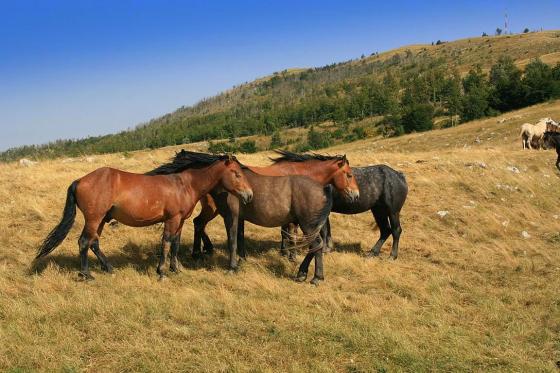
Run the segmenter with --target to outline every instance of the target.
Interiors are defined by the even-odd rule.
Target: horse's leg
[[[334,250],[334,244],[331,233],[330,217],[326,220],[325,227],[325,236],[324,238],[326,243],[325,248],[325,254]]]
[[[244,239],[244,220],[240,219],[239,220],[238,224],[237,239],[237,243],[239,255],[241,259],[246,260],[245,240]]]
[[[170,271],[176,273],[180,272],[180,269],[178,259],[178,253],[180,245],[181,234],[184,221],[185,220],[182,220],[178,229],[171,241],[171,254]]]
[[[80,255],[81,267],[79,275],[82,279],[87,280],[92,280],[95,278],[89,273],[88,252],[89,249],[98,238],[97,233],[97,229],[101,221],[101,219],[98,220],[91,217],[86,217],[85,224],[81,235],[78,241]]]
[[[306,280],[308,271],[309,265],[315,254],[316,253],[310,252],[309,251],[300,265],[300,266],[295,280],[298,282],[302,282]]]
[[[369,255],[372,256],[379,256],[381,248],[386,240],[391,234],[391,230],[387,214],[383,211],[372,208],[371,210],[377,224],[380,230],[380,237],[373,247]]]
[[[310,250],[314,251],[315,263],[315,269],[314,276],[311,281],[311,284],[318,285],[320,281],[324,280],[323,263],[323,249],[324,245],[323,241],[319,235],[311,245]]]
[[[559,171],[560,171],[560,148],[557,148],[557,155],[556,166]]]
[[[288,224],[281,227],[281,243],[280,252],[281,256],[288,256],[289,252],[288,247],[289,241],[288,243],[289,238],[288,233],[290,229],[290,224]]]
[[[288,259],[289,261],[294,262],[296,261],[296,240],[295,238],[297,234],[298,225],[296,224],[289,224],[288,227],[290,235],[289,234],[288,239],[287,241],[289,246],[288,247],[288,253],[289,251]]]
[[[106,272],[112,273],[113,267],[109,264],[107,259],[105,255],[101,250],[99,244],[99,238],[103,230],[106,220],[103,220],[100,224],[97,230],[97,239],[92,243],[91,248],[92,252],[95,254],[101,265],[101,269]]]
[[[229,267],[230,271],[234,271],[238,269],[237,254],[237,242],[238,220],[238,216],[230,211],[224,216],[224,221],[227,234],[228,241],[229,261]]]
[[[390,225],[391,229],[391,233],[393,238],[392,248],[390,256],[391,259],[396,260],[398,255],[398,249],[400,236],[402,232],[402,228],[400,222],[400,212],[390,213],[389,216]]]
[[[204,250],[207,254],[211,255],[213,252],[213,245],[211,241],[205,232],[205,228],[207,224],[217,216],[218,211],[208,204],[203,202],[201,213],[193,220],[194,228],[194,236],[192,257],[196,259],[200,257],[202,252],[201,247],[201,240],[204,244]]]
[[[161,255],[159,261],[157,268],[157,272],[162,280],[165,276],[165,271],[164,269],[168,254],[170,249],[171,243],[175,237],[178,231],[179,226],[181,222],[180,217],[174,217],[164,222],[164,231],[162,237]]]

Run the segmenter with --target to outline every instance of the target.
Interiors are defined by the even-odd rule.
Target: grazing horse
[[[229,192],[218,186],[210,192],[215,210],[223,217],[228,238],[229,260],[230,271],[238,268],[237,252],[239,247],[239,253],[242,258],[246,257],[244,242],[244,225],[245,221],[264,227],[279,227],[292,223],[299,224],[304,234],[304,239],[300,246],[309,246],[309,250],[299,269],[297,277],[297,281],[305,281],[311,260],[315,258],[315,273],[311,283],[315,284],[324,279],[322,257],[323,242],[320,232],[329,215],[332,204],[332,186],[318,183],[307,177],[295,175],[287,176],[265,176],[252,171],[249,167],[243,166],[243,173],[252,187],[253,197],[251,201],[243,205]],[[176,160],[180,161],[181,154],[177,154]]]
[[[318,154],[298,154],[283,150],[275,150],[280,157],[272,159],[274,164],[264,167],[245,166],[251,171],[264,176],[278,176],[301,175],[306,176],[323,185],[330,184],[337,190],[339,195],[351,200],[359,198],[359,188],[345,155],[330,156]],[[204,243],[204,251],[211,255],[213,248],[213,244],[205,232],[206,225],[218,215],[218,209],[210,193],[201,200],[201,212],[193,221],[194,227],[193,258],[201,255],[201,239]],[[286,254],[285,247],[286,235],[283,236],[281,253]],[[293,251],[289,257],[293,260]]]
[[[390,258],[397,259],[400,236],[402,232],[400,221],[400,212],[405,202],[408,191],[407,183],[403,174],[384,164],[364,167],[353,167],[352,171],[358,183],[360,194],[358,200],[350,201],[339,194],[337,190],[333,190],[333,203],[332,212],[344,214],[357,214],[370,210],[380,230],[380,237],[373,247],[370,256],[378,256],[383,245],[387,238],[392,234],[393,240]],[[327,232],[326,236],[327,244],[332,240],[329,220],[325,225]],[[294,235],[293,226],[288,229],[289,234]]]
[[[545,132],[544,137],[544,141],[545,145],[549,148],[554,148],[556,151],[557,155],[557,159],[555,164],[558,170],[560,171],[560,133],[556,132]]]
[[[97,257],[104,271],[111,272],[112,268],[99,246],[99,239],[105,223],[114,219],[126,225],[137,227],[147,226],[163,222],[164,228],[162,243],[162,251],[157,271],[160,276],[164,276],[164,267],[168,252],[171,246],[171,271],[178,271],[177,252],[183,223],[191,214],[198,200],[212,189],[218,186],[236,195],[246,203],[252,199],[252,190],[236,159],[228,155],[217,156],[185,151],[179,152],[182,161],[165,164],[146,174],[136,174],[105,167],[98,169],[71,183],[68,189],[66,203],[61,221],[49,234],[38,250],[37,258],[45,256],[54,250],[66,237],[75,220],[77,205],[84,215],[85,225],[78,242],[81,260],[80,276],[87,280],[93,279],[89,271],[87,252],[90,247]]]

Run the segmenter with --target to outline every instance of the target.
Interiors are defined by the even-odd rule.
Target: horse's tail
[[[66,202],[61,220],[57,226],[50,232],[38,250],[36,258],[37,259],[45,256],[52,252],[65,238],[73,225],[76,215],[76,198],[75,194],[78,181],[74,181],[68,188]]]

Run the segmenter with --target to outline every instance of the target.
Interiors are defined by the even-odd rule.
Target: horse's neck
[[[181,177],[185,185],[189,185],[195,195],[197,201],[217,186],[221,178],[223,170],[223,166],[219,163],[200,169],[190,169],[181,173]]]

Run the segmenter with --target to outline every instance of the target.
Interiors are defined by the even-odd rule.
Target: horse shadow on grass
[[[359,242],[351,243],[339,243],[335,242],[335,247],[333,251],[336,252],[351,253],[356,254],[360,256],[364,256],[364,251],[363,251],[360,243]]]
[[[305,255],[306,249],[299,249],[296,260],[292,262],[285,257],[280,255],[280,242],[272,240],[257,240],[245,237],[245,243],[247,258],[257,258],[262,266],[278,277],[292,277],[295,273],[299,264]],[[155,273],[159,259],[161,248],[160,244],[139,244],[129,241],[120,250],[113,252],[105,252],[108,262],[117,270],[125,268],[132,268],[142,274]],[[226,242],[215,242],[214,252],[212,256],[205,255],[201,258],[197,259],[192,258],[192,242],[181,243],[178,255],[179,261],[185,270],[227,270],[229,265],[229,258]],[[66,271],[80,271],[80,261],[78,253],[74,254],[62,253],[55,253],[46,258],[33,261],[29,269],[29,274],[41,274],[47,269],[50,263],[55,262],[57,266]],[[336,251],[361,253],[360,244],[345,244],[336,246]],[[96,272],[101,272],[99,261],[93,254],[89,253],[90,268]],[[245,262],[241,260],[240,264],[242,268]],[[169,265],[169,259],[166,264],[167,270]]]
[[[140,273],[147,273],[150,269],[155,271],[159,258],[159,254],[161,246],[152,244],[140,245],[129,241],[117,252],[105,252],[108,261],[116,270],[127,267],[131,267]],[[30,274],[40,273],[44,272],[51,262],[55,262],[57,266],[67,270],[80,270],[80,260],[78,252],[74,255],[65,253],[56,254],[52,254],[45,258],[33,261],[29,269]],[[93,254],[89,252],[89,264],[90,268],[96,271],[101,271],[99,262]]]

